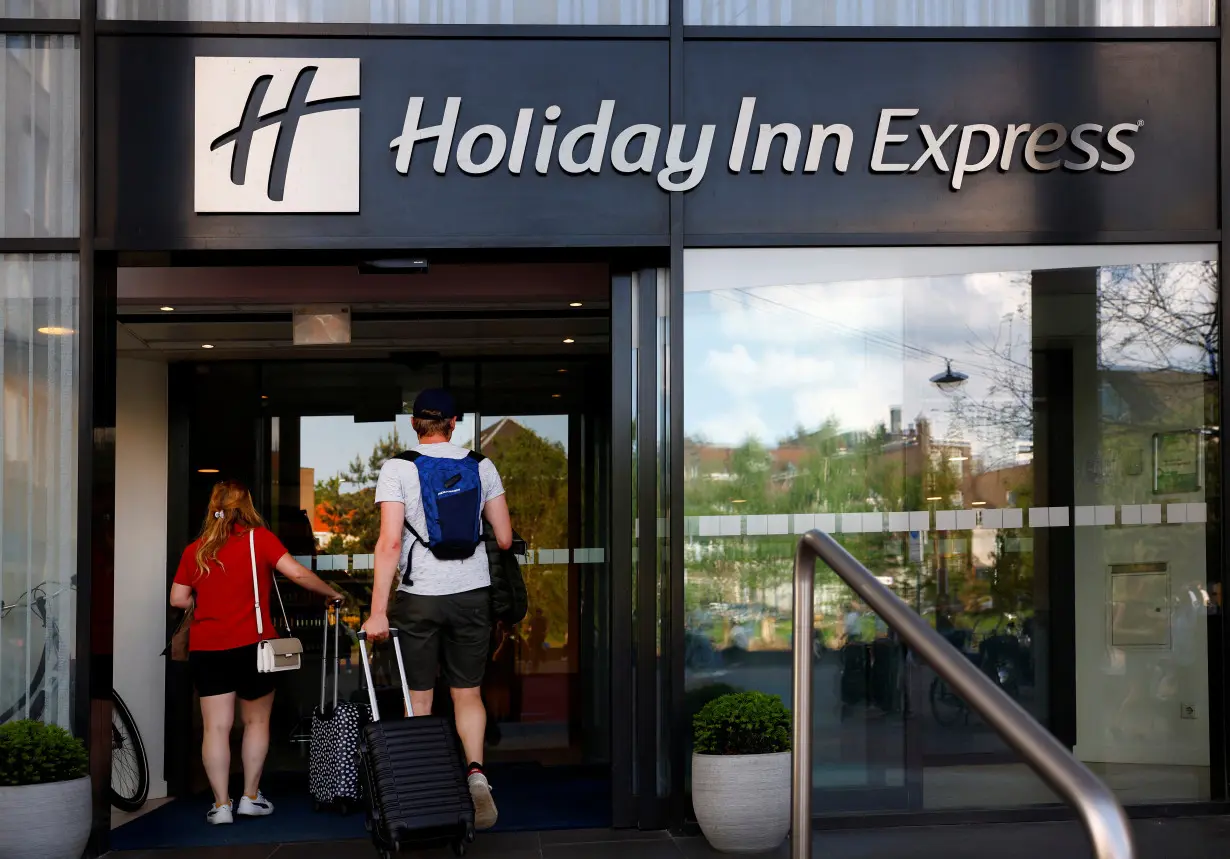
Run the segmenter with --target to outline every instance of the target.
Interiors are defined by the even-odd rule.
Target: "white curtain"
[[[0,378],[3,382],[0,410],[0,598],[6,610],[0,622],[0,721],[30,717],[71,727],[70,659],[75,650],[77,506],[78,325],[79,315],[77,255],[0,254]]]
[[[99,14],[103,19],[259,22],[368,23],[377,24],[432,24],[631,25],[666,24],[668,16],[668,0],[101,0]]]

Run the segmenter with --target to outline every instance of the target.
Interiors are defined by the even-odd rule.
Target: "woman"
[[[170,604],[194,612],[189,632],[189,667],[200,701],[204,730],[202,757],[215,800],[206,820],[211,824],[232,824],[234,814],[259,817],[273,813],[273,805],[260,793],[259,784],[269,744],[269,725],[274,695],[274,675],[257,672],[256,653],[258,640],[249,533],[253,535],[265,638],[278,637],[269,611],[274,569],[298,585],[331,602],[343,596],[294,559],[274,534],[265,528],[246,487],[233,480],[215,484],[199,538],[184,550],[171,590]],[[230,737],[238,697],[244,728],[242,751],[244,790],[236,809],[229,795]]]

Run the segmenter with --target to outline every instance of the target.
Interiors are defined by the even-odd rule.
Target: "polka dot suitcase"
[[[333,694],[331,703],[326,697],[330,608],[326,608],[322,648],[320,705],[312,715],[310,757],[310,789],[317,811],[327,808],[345,813],[357,809],[365,798],[358,763],[358,751],[362,728],[372,719],[369,705],[338,700],[338,665],[341,659],[340,644],[341,615],[339,605],[333,605],[334,654],[333,659]]]

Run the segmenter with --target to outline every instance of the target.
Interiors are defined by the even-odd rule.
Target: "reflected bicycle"
[[[14,609],[27,608],[39,620],[45,631],[43,652],[32,676],[29,688],[11,705],[0,712],[0,725],[19,717],[41,721],[47,716],[48,702],[58,696],[63,674],[57,664],[49,674],[47,663],[49,650],[59,661],[61,651],[58,619],[54,615],[48,616],[48,602],[67,590],[76,588],[75,575],[68,586],[50,595],[46,593],[47,582],[35,586],[11,603],[0,605],[0,620],[7,618]],[[110,799],[113,807],[130,812],[140,809],[147,801],[150,782],[148,762],[140,732],[129,708],[113,688],[111,737],[112,741]]]

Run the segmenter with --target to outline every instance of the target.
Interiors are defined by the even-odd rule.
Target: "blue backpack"
[[[407,529],[437,558],[443,560],[460,560],[472,557],[482,541],[481,514],[483,501],[479,465],[484,457],[472,451],[462,460],[428,456],[415,451],[409,451],[394,457],[415,464],[418,473],[422,503],[427,527],[426,535],[419,534],[407,521]]]

